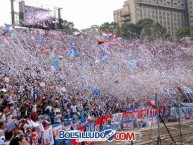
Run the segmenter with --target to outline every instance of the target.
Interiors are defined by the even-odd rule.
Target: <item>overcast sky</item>
[[[49,5],[54,5],[58,7],[62,7],[63,9],[63,18],[74,23],[76,28],[81,29],[87,28],[95,24],[99,25],[105,22],[112,22],[113,20],[113,11],[122,7],[125,0],[27,0],[25,1],[36,2]],[[6,21],[6,23],[10,23],[11,18],[10,13],[10,0],[0,0],[0,25],[4,24]]]

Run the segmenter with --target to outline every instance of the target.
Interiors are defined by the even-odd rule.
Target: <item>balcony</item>
[[[131,18],[129,17],[124,17],[126,18],[122,18],[121,21],[122,23],[126,23],[131,21]]]
[[[130,17],[130,13],[128,12],[124,12],[126,13],[121,14],[121,17]]]
[[[151,2],[150,0],[146,1],[148,0],[136,0],[138,4],[141,4],[154,6],[158,7],[167,8],[178,10],[182,10],[185,11],[186,10],[185,6],[177,6],[179,5],[174,6],[173,4],[159,3],[161,2],[155,3],[157,2]]]

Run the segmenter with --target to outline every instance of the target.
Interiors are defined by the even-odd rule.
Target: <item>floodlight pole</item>
[[[157,113],[157,118],[158,130],[157,143],[157,145],[161,145],[161,141],[160,132],[160,127],[159,114],[159,106],[158,99],[158,95],[156,92],[155,104],[156,102],[156,113],[157,111],[156,115]]]
[[[12,24],[14,28],[15,23],[14,10],[14,0],[11,0],[11,14]]]
[[[177,95],[177,109],[178,115],[178,119],[180,130],[180,139],[181,145],[183,144],[182,131],[181,121],[180,108],[180,100],[178,92]]]
[[[59,25],[59,29],[63,29],[62,28],[61,24],[62,26],[61,22],[61,18],[62,20],[61,15],[61,9],[63,8],[58,8],[58,19]]]
[[[57,9],[58,8],[54,7],[55,20],[55,30],[57,30],[57,19],[56,16],[57,18],[56,13]]]

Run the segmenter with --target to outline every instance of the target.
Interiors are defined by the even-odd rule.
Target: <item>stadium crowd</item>
[[[57,138],[53,133],[53,140],[49,141],[45,131],[49,129],[51,125],[73,119],[80,120],[86,118],[88,123],[105,114],[112,114],[127,111],[128,108],[137,107],[143,108],[144,107],[149,108],[146,105],[147,101],[152,100],[151,96],[158,91],[162,92],[162,97],[159,101],[162,106],[170,105],[175,102],[176,90],[176,84],[167,78],[168,75],[175,75],[177,81],[181,81],[180,84],[186,84],[192,87],[192,83],[188,84],[187,80],[192,81],[192,65],[190,62],[193,58],[193,53],[182,44],[163,41],[150,42],[141,40],[126,41],[112,35],[100,37],[90,36],[84,34],[78,35],[65,35],[61,32],[54,31],[46,32],[39,30],[34,30],[16,29],[7,31],[1,28],[2,36],[0,40],[2,44],[0,48],[2,53],[0,61],[1,65],[0,82],[0,103],[0,145],[26,145],[30,144],[37,145],[51,145],[56,144],[55,139]],[[161,79],[156,73],[152,74],[150,72],[156,68],[166,73]],[[65,130],[74,130],[79,129],[73,125],[68,128],[63,124]],[[148,78],[150,76],[154,77],[153,79],[149,78],[149,82],[142,82],[144,78]],[[186,95],[185,101],[191,101],[191,97]],[[100,89],[95,89],[97,85],[93,85],[98,81]],[[183,76],[180,72],[186,72],[186,80]],[[130,87],[133,82],[135,87],[128,88],[127,81]],[[157,86],[160,90],[156,90],[151,86]],[[83,62],[87,67],[81,69]],[[98,72],[92,69],[94,65]],[[85,74],[82,73],[85,68],[87,70]],[[127,78],[128,72],[132,78]],[[113,78],[123,77],[117,80]],[[99,60],[102,64],[97,65]],[[134,81],[128,81],[129,79],[134,79]]]

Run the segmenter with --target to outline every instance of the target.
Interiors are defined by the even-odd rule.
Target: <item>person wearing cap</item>
[[[38,132],[37,134],[35,127],[34,129],[33,127],[32,132],[30,135],[30,141],[32,145],[34,145],[39,144],[39,137]]]
[[[47,128],[50,123],[46,120],[44,119],[42,123],[43,127],[46,128]]]

